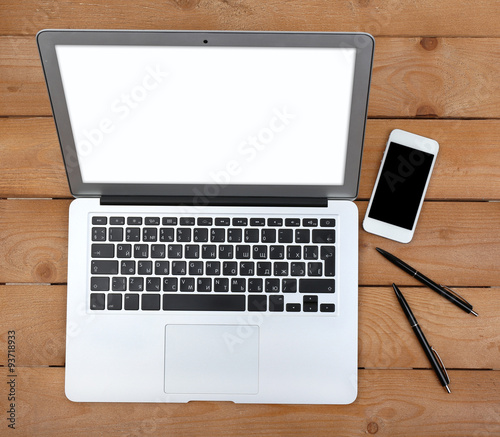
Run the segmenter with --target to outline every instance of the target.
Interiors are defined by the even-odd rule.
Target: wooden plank
[[[489,200],[500,199],[500,174],[496,165],[500,160],[500,120],[419,120],[369,119],[367,125],[365,144],[359,195],[359,199],[369,199],[376,177],[387,139],[392,129],[399,128],[437,139],[440,144],[440,151],[426,199],[460,199]],[[0,163],[0,197],[71,197],[69,190],[54,123],[51,118],[0,118],[0,155],[2,159]]]
[[[416,281],[390,264],[374,250],[374,246],[380,246],[407,261],[435,280],[451,286],[498,286],[500,282],[500,235],[498,231],[500,212],[500,203],[490,202],[425,202],[414,239],[410,245],[403,245],[367,233],[360,228],[360,285],[389,285],[393,280],[403,285],[419,285]],[[62,283],[66,280],[68,200],[12,200],[0,200],[0,240],[3,249],[0,253],[0,283],[23,282]],[[360,224],[364,215],[367,202],[356,202],[360,208]]]
[[[16,379],[16,436],[57,436],[61,435],[84,436],[104,435],[108,436],[149,434],[156,435],[224,436],[239,435],[273,436],[278,435],[354,435],[375,434],[379,436],[405,435],[422,437],[488,435],[499,435],[500,376],[498,371],[450,371],[452,394],[445,393],[431,370],[360,370],[358,399],[351,405],[273,405],[235,404],[228,402],[191,402],[187,404],[146,404],[72,403],[64,397],[64,368],[18,368]],[[9,387],[3,384],[0,407],[4,414],[10,409],[5,392]],[[0,373],[1,381],[9,381],[7,369],[1,368]]]
[[[371,117],[405,117],[500,118],[500,113],[500,61],[500,38],[407,38],[377,37],[369,111]],[[0,37],[0,116],[52,115],[34,37],[16,37]]]
[[[430,343],[439,353],[448,368],[459,369],[500,369],[500,327],[498,289],[486,288],[459,289],[460,293],[470,300],[479,314],[478,318],[468,315],[426,288],[401,287]],[[7,350],[7,332],[14,330],[16,334],[17,354],[16,361],[19,366],[63,366],[65,362],[65,325],[66,285],[8,285],[0,287],[0,306],[3,316],[0,322],[0,350]],[[359,297],[359,366],[363,368],[430,368],[429,363],[398,304],[391,287],[361,287]],[[7,355],[0,355],[0,366],[7,364]]]
[[[15,331],[16,339],[16,362],[18,366],[64,366],[65,360],[66,294],[66,286],[62,285],[4,285],[0,286],[0,308],[2,308],[2,319],[0,323],[0,350],[7,350],[8,331]],[[7,366],[7,354],[0,356],[0,366]]]
[[[0,197],[71,197],[53,118],[5,118],[0,120],[0,130],[2,134],[0,141],[0,155],[2,159],[0,163],[0,172],[2,176],[0,180]]]
[[[365,31],[378,35],[485,36],[500,35],[496,19],[500,14],[500,9],[497,2],[480,1],[473,4],[464,0],[445,0],[438,5],[434,0],[423,0],[418,3],[408,0],[385,2],[381,0],[331,3],[325,0],[302,2],[298,0],[284,2],[277,0],[262,2],[257,0],[222,2],[211,0],[175,0],[167,2],[139,0],[123,9],[123,3],[117,0],[109,0],[105,4],[80,2],[73,0],[62,2],[47,2],[41,3],[31,0],[19,3],[3,0],[0,5],[0,15],[5,18],[0,22],[0,34],[34,34],[43,28],[176,29],[253,30],[320,31]]]

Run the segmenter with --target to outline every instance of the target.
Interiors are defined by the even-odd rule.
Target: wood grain
[[[500,38],[409,38],[377,37],[369,110],[369,116],[389,118],[397,117],[500,118]],[[0,116],[51,115],[51,110],[34,37],[0,37]]]
[[[500,200],[500,173],[497,165],[500,161],[500,120],[432,120],[370,119],[367,124],[360,185],[359,199],[369,199],[373,188],[387,139],[392,129],[399,128],[437,139],[440,144],[440,151],[426,198],[434,200],[443,199]],[[0,155],[2,159],[0,163],[0,197],[71,197],[69,190],[54,123],[51,118],[8,118],[0,120]]]
[[[445,392],[431,370],[359,370],[359,397],[353,404],[345,406],[313,405],[260,405],[213,402],[193,402],[186,404],[142,404],[72,403],[64,397],[64,368],[18,368],[16,380],[17,388],[17,436],[50,436],[69,435],[76,436],[160,435],[221,436],[244,435],[274,436],[279,435],[363,435],[392,436],[399,435],[425,437],[446,436],[496,435],[500,433],[499,411],[500,399],[500,376],[498,371],[450,371],[452,395]],[[7,396],[1,392],[0,409],[7,412]],[[7,370],[3,368],[0,372],[1,381],[7,380]],[[1,391],[7,390],[4,383]]]
[[[439,352],[448,369],[500,369],[500,299],[496,288],[476,288],[458,289],[460,293],[470,301],[480,316],[476,318],[463,312],[428,289],[417,287],[401,287],[431,345]],[[0,307],[4,316],[0,321],[0,350],[6,350],[7,331],[15,330],[17,339],[17,365],[22,366],[64,366],[65,356],[66,285],[49,285],[0,285]],[[391,287],[359,287],[359,366],[363,368],[430,368],[429,363],[398,304]],[[7,364],[7,356],[2,354],[0,358],[0,366]]]
[[[486,36],[500,36],[496,18],[500,15],[500,8],[496,2],[487,3],[481,2],[473,4],[464,0],[444,0],[437,8],[436,1],[424,0],[417,3],[411,0],[392,1],[372,0],[359,0],[347,2],[330,2],[326,0],[316,0],[305,2],[297,0],[283,2],[278,0],[263,2],[256,0],[219,2],[215,0],[182,0],[154,1],[138,0],[125,6],[118,0],[108,0],[105,4],[80,2],[75,0],[38,2],[34,0],[19,2],[3,0],[0,4],[0,16],[5,17],[0,23],[0,34],[34,34],[44,28],[179,29],[250,30],[321,31],[365,31],[375,35]]]
[[[500,203],[490,202],[475,202],[472,207],[466,202],[425,202],[414,239],[410,245],[402,245],[367,233],[361,229],[361,223],[368,202],[357,202],[360,209],[360,285],[389,285],[393,280],[403,285],[419,285],[416,281],[390,264],[373,249],[380,246],[408,261],[421,271],[435,280],[451,286],[498,286],[500,282],[500,234],[498,230],[500,211]],[[69,200],[0,200],[0,283],[23,282],[62,283],[66,282],[67,254],[67,228]]]

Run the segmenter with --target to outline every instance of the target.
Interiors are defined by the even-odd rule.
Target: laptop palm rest
[[[165,334],[165,392],[169,394],[205,394],[210,393],[225,394],[254,394],[258,393],[259,349],[259,327],[246,325],[166,325]]]

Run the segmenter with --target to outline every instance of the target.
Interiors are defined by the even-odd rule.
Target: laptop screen
[[[55,45],[57,58],[83,183],[130,184],[316,185],[333,186],[344,184],[356,52],[355,48],[307,47],[272,47]]]

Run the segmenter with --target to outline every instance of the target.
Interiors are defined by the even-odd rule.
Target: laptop
[[[80,402],[151,402],[230,401],[238,403],[348,404],[357,397],[358,293],[358,212],[354,202],[358,189],[374,44],[372,36],[360,33],[308,33],[274,32],[43,30],[36,37],[73,200],[69,212],[69,227],[65,393],[70,400]]]

